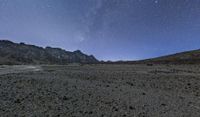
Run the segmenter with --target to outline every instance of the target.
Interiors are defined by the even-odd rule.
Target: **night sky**
[[[92,54],[100,60],[133,60],[149,58],[193,49],[200,49],[200,0],[0,0],[0,39],[8,39],[15,42],[24,42],[28,44],[33,44],[44,47],[47,46],[59,47],[71,51],[77,50],[78,49],[88,54]]]

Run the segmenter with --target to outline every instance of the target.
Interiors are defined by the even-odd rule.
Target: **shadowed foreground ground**
[[[200,117],[200,67],[193,65],[179,65],[175,66],[171,65],[156,65],[152,66],[142,65],[85,65],[83,66],[11,66],[13,67],[3,66],[0,67],[0,116],[5,117],[53,117],[129,117]]]

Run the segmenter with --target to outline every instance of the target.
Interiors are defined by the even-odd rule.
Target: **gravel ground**
[[[1,117],[200,117],[200,66],[194,65],[155,65],[151,66],[145,65],[86,65],[80,66],[77,65],[73,66],[0,66],[0,113]]]

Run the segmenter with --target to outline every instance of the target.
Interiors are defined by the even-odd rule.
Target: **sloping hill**
[[[59,64],[78,63],[97,63],[98,61],[95,57],[91,55],[89,56],[85,54],[84,54],[79,50],[72,52],[66,51],[62,49],[49,47],[44,48],[32,45],[28,45],[23,43],[17,44],[19,43],[14,43],[10,41],[6,40],[0,40],[0,64]]]
[[[147,63],[154,63],[167,64],[171,64],[169,63],[174,64],[200,64],[200,50],[191,50],[193,51],[188,51],[174,54],[160,57],[149,59],[144,60],[140,61],[137,62],[144,63],[142,62]]]

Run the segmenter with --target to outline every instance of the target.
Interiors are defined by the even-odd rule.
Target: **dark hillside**
[[[10,42],[12,41],[4,40],[0,40],[0,64],[59,64],[78,63],[97,63],[98,61],[93,55],[89,56],[83,53],[79,50],[72,52],[66,51],[62,49],[58,48],[54,48],[48,47],[44,48],[33,45],[28,45],[24,43],[19,43],[21,44]]]

